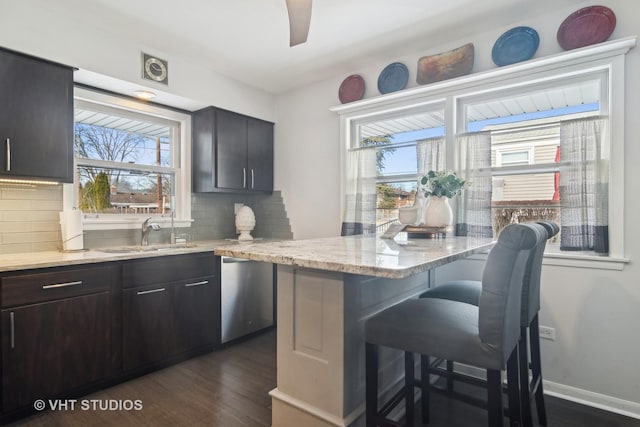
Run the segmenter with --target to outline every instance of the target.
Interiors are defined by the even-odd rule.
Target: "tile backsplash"
[[[38,186],[34,187],[5,185],[0,188],[0,254],[6,254],[22,252],[32,252],[56,250],[61,246],[61,236],[59,220],[59,213],[62,209],[62,186]]]
[[[35,188],[3,186],[0,189],[0,254],[57,250],[61,247],[61,237],[59,219],[59,213],[62,209],[62,186],[40,187]],[[282,197],[278,190],[271,194],[232,194],[212,193],[192,195],[192,216],[194,221],[191,227],[182,229],[177,228],[175,233],[188,235],[191,240],[202,240],[236,238],[234,207],[234,203],[242,203],[251,207],[254,211],[256,218],[256,228],[251,234],[255,237],[289,239],[293,236]],[[140,234],[138,230],[87,230],[84,236],[84,244],[85,248],[138,244]],[[170,229],[165,228],[151,234],[149,242],[168,242]]]

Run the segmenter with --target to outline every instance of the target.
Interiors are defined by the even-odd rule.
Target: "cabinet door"
[[[219,305],[219,293],[217,284],[213,275],[205,278],[192,280],[174,285],[174,298],[175,316],[177,324],[177,345],[175,349],[177,353],[215,346],[219,341],[220,326]]]
[[[154,364],[163,361],[175,346],[175,340],[176,334],[175,321],[172,315],[172,304],[171,289],[169,285],[123,290],[123,366],[126,371]]]
[[[215,123],[215,110],[209,106],[209,108],[195,112],[192,119],[193,134],[192,143],[192,184],[193,192],[197,193],[206,192],[213,192],[215,187],[215,160],[214,145]]]
[[[7,176],[60,179],[65,182],[73,182],[73,161],[72,157],[73,141],[73,72],[71,68],[0,50],[0,149],[0,174]]]
[[[216,187],[222,189],[234,189],[241,190],[247,188],[248,178],[249,180],[246,159],[247,159],[247,118],[241,115],[221,110],[216,110]]]
[[[273,191],[273,124],[265,121],[249,118],[248,123],[248,183],[247,188],[260,191]]]
[[[3,412],[26,406],[31,406],[36,399],[44,399],[82,387],[107,378],[113,373],[113,366],[111,362],[112,346],[112,297],[109,291],[94,294],[55,301],[2,310],[2,382]]]

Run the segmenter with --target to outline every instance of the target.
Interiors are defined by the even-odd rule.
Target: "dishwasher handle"
[[[248,262],[253,260],[241,258],[227,257],[222,257],[222,262],[225,263],[233,263]]]

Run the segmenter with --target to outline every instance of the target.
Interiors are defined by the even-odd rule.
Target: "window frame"
[[[512,89],[517,91],[528,85],[554,84],[562,79],[590,78],[598,73],[606,73],[607,78],[602,80],[600,108],[609,114],[611,149],[610,158],[611,164],[609,186],[609,219],[610,251],[608,256],[595,256],[575,252],[551,254],[547,252],[544,257],[553,258],[555,264],[613,269],[621,269],[628,260],[624,255],[623,217],[624,213],[624,155],[625,55],[636,43],[636,37],[632,36],[576,50],[568,51],[553,55],[432,84],[404,90],[331,108],[330,110],[340,115],[341,152],[341,203],[344,202],[346,155],[357,135],[356,123],[376,118],[380,120],[438,102],[445,102],[445,129],[455,129],[455,132],[445,132],[446,165],[454,165],[455,156],[453,150],[456,133],[463,133],[465,124],[463,107],[465,103],[494,95],[498,92]]]
[[[188,112],[139,101],[126,97],[76,86],[74,90],[74,106],[76,101],[95,106],[102,111],[124,112],[136,116],[151,117],[151,120],[176,123],[179,127],[171,138],[177,138],[178,144],[172,144],[171,153],[173,163],[170,167],[149,165],[136,165],[135,169],[151,172],[173,173],[175,178],[175,211],[174,226],[181,227],[190,227],[192,222],[191,211],[191,116]],[[141,222],[150,216],[155,223],[171,223],[171,215],[158,213],[150,213],[94,214],[86,212],[83,219],[83,226],[85,230],[130,229],[139,228]],[[71,209],[78,206],[78,195],[76,189],[78,185],[78,176],[77,169],[79,165],[116,168],[120,166],[117,162],[89,159],[78,160],[74,155],[74,184],[64,184],[63,191],[63,209]]]

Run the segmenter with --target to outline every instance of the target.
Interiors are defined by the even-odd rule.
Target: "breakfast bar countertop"
[[[328,271],[332,271],[395,279],[402,278],[431,269],[491,248],[493,240],[489,238],[475,238],[451,236],[435,239],[408,239],[401,234],[394,239],[384,239],[374,236],[357,236],[335,237],[263,243],[244,243],[219,247],[214,251],[218,255],[227,256]]]

